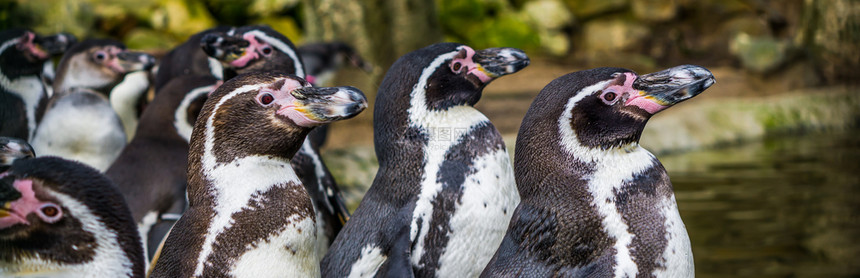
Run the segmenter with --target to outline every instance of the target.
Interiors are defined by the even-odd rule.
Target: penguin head
[[[296,48],[290,40],[278,32],[267,26],[246,26],[225,32],[215,32],[205,35],[201,40],[201,46],[206,54],[220,61],[224,67],[226,73],[223,79],[228,79],[235,75],[252,72],[275,70],[296,75],[303,78],[306,74],[303,64],[297,53]]]
[[[65,54],[59,64],[57,76],[54,86],[55,92],[63,92],[70,88],[78,87],[92,89],[103,92],[122,81],[124,76],[129,72],[150,69],[155,63],[154,57],[148,54],[128,51],[122,43],[106,39],[90,39],[74,45]]]
[[[96,170],[83,164],[55,157],[40,157],[16,161],[9,170],[0,174],[0,244],[0,260],[4,260],[4,267],[11,268],[12,272],[43,271],[59,270],[67,266],[87,264],[100,261],[97,257],[101,254],[112,255],[123,254],[122,258],[110,258],[123,263],[118,265],[92,266],[100,270],[83,270],[89,274],[99,273],[112,276],[119,273],[143,273],[143,251],[133,218],[120,193],[110,181]],[[40,262],[39,269],[28,269],[34,267],[30,260]]]
[[[649,74],[639,75],[630,70],[618,68],[600,68],[571,73],[554,80],[543,89],[531,106],[521,128],[520,133],[527,132],[534,125],[539,125],[547,119],[558,119],[556,130],[560,130],[563,142],[571,142],[590,148],[598,148],[605,149],[628,146],[638,142],[647,120],[656,113],[699,94],[715,83],[714,76],[706,68],[690,65],[684,65]]]
[[[52,42],[57,36],[42,37],[29,30],[20,28],[13,28],[0,32],[0,43],[3,47],[0,51],[0,64],[5,65],[2,69],[5,75],[9,77],[38,74],[42,69],[43,63],[49,59],[52,54],[56,54]]]
[[[31,158],[35,156],[33,149],[25,140],[11,137],[0,137],[0,172],[5,171],[15,160]]]
[[[396,61],[386,75],[376,100],[401,98],[410,99],[423,98],[423,103],[427,110],[446,110],[451,107],[465,105],[472,106],[480,99],[483,88],[494,79],[501,76],[517,72],[529,64],[529,59],[523,51],[512,48],[493,48],[481,50],[477,50],[465,45],[453,43],[439,43],[408,53]]]
[[[77,43],[77,39],[74,35],[67,33],[60,33],[50,36],[38,36],[34,39],[34,43],[40,46],[46,52],[50,55],[58,55],[62,54],[69,49],[73,45]]]
[[[297,76],[278,72],[259,72],[240,75],[227,81],[213,92],[206,102],[193,130],[191,140],[193,149],[200,149],[199,142],[212,142],[212,148],[219,161],[229,161],[235,158],[254,155],[267,156],[275,156],[289,159],[301,145],[304,138],[312,128],[335,121],[353,117],[362,111],[367,107],[366,99],[362,92],[352,87],[313,87],[305,80]]]

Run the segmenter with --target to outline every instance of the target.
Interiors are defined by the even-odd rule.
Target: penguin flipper
[[[410,225],[403,225],[394,238],[392,247],[387,259],[380,268],[374,277],[414,277],[413,269],[409,259],[411,256],[411,248],[412,242],[410,238]]]

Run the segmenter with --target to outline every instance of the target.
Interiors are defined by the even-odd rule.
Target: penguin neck
[[[148,89],[150,84],[147,72],[143,71],[138,71],[126,75],[122,82],[113,87],[109,95],[109,99],[111,106],[117,113],[122,123],[128,138],[132,138],[135,133],[138,122],[138,114],[137,105],[140,98]]]
[[[176,107],[172,107],[173,111],[172,123],[163,123],[167,125],[159,125],[162,126],[171,125],[175,128],[178,135],[183,138],[186,142],[190,142],[191,135],[193,130],[193,125],[196,119],[189,118],[196,115],[193,113],[189,113],[190,106],[199,98],[204,96],[215,90],[217,88],[217,84],[211,84],[195,88],[185,94]],[[161,118],[166,118],[162,116]]]

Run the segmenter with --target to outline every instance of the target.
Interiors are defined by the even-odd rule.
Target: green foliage
[[[513,47],[528,50],[536,49],[541,43],[536,31],[529,25],[524,17],[520,16],[505,1],[475,0],[437,0],[438,14],[443,32],[451,40],[467,44],[475,48],[502,47]]]

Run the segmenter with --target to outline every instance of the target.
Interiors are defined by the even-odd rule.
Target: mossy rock
[[[588,0],[563,0],[568,9],[573,13],[576,18],[587,19],[604,14],[623,10],[628,7],[629,3],[628,0],[604,0],[600,1]]]
[[[124,42],[129,49],[152,51],[160,51],[167,50],[180,43],[180,41],[173,40],[169,36],[165,36],[160,32],[151,29],[143,28],[136,28],[128,33]]]

